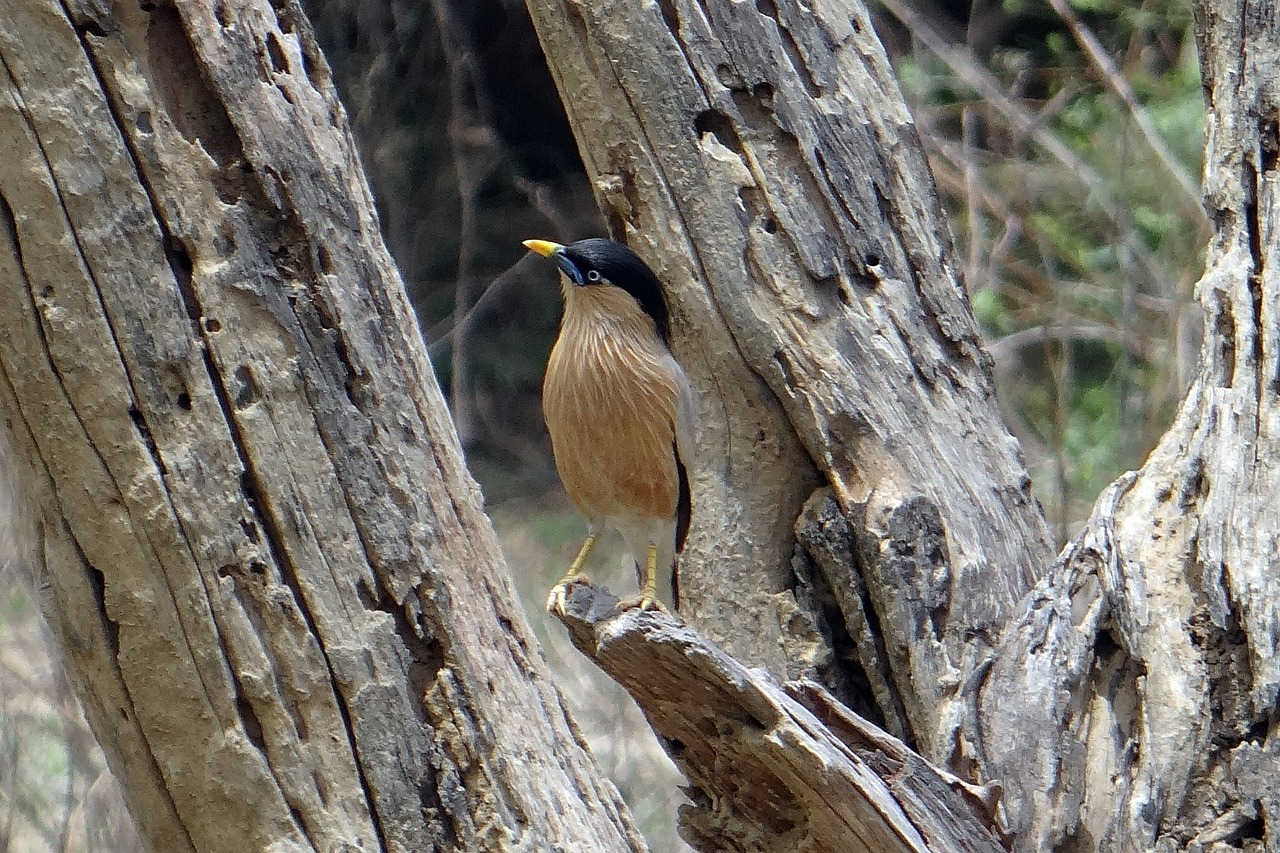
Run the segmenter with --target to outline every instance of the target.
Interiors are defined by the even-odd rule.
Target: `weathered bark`
[[[529,0],[530,8],[602,205],[616,234],[641,252],[672,288],[678,354],[703,398],[699,456],[694,466],[694,526],[680,571],[681,613],[739,659],[789,677],[817,677],[937,762],[951,759],[966,681],[986,657],[1010,611],[1051,558],[1049,538],[1018,451],[995,406],[990,366],[952,265],[950,238],[913,124],[861,2],[748,2]],[[817,471],[827,484],[801,513]],[[797,521],[808,557],[795,551]]]
[[[400,281],[379,237],[374,209],[325,65],[295,4],[220,0],[151,4],[12,0],[0,12],[0,408],[9,432],[40,598],[90,720],[147,839],[156,850],[642,850],[614,786],[601,778],[546,674],[461,456]]]
[[[1034,592],[978,691],[977,713],[964,729],[982,757],[981,771],[1005,783],[1007,818],[1023,849],[1149,850],[1280,849],[1280,748],[1274,731],[1280,679],[1280,506],[1275,498],[1280,488],[1280,344],[1280,201],[1275,186],[1280,94],[1274,83],[1280,63],[1280,21],[1274,2],[1201,0],[1196,7],[1196,32],[1208,105],[1205,169],[1207,207],[1216,229],[1196,293],[1207,317],[1201,365],[1172,427],[1139,471],[1119,479],[1099,499],[1091,520]]]
[[[791,682],[781,689],[766,672],[749,670],[694,631],[666,614],[617,610],[617,597],[579,584],[573,590],[563,620],[575,645],[633,695],[691,785],[686,789],[693,803],[681,808],[681,835],[700,851],[891,853],[898,851],[949,853],[1004,853],[993,827],[994,792],[981,790],[929,764],[897,740],[848,711],[813,681]]]

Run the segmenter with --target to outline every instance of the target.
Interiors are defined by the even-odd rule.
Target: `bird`
[[[627,246],[605,238],[588,238],[566,245],[543,240],[523,241],[528,249],[557,263],[564,306],[559,334],[549,357],[543,385],[543,409],[557,469],[566,492],[587,523],[588,533],[570,567],[548,595],[547,610],[563,615],[570,584],[582,579],[585,563],[604,530],[618,529],[634,562],[642,585],[638,595],[619,602],[622,609],[665,610],[656,592],[657,569],[670,570],[688,535],[692,510],[688,469],[694,449],[695,402],[689,379],[672,353],[670,317],[662,285],[649,267]]]

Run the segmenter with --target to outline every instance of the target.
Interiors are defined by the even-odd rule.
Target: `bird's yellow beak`
[[[541,240],[524,240],[523,245],[530,250],[544,257],[551,257],[556,253],[564,249],[564,245],[553,242]]]

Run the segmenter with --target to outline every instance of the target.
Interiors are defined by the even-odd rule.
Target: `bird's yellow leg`
[[[547,610],[563,615],[566,601],[568,586],[580,576],[588,558],[599,538],[599,533],[591,532],[584,541],[577,555],[562,578],[551,590],[546,603]]]
[[[657,597],[656,587],[657,557],[658,550],[656,545],[650,544],[647,550],[647,562],[645,582],[639,594],[620,602],[620,608],[627,609],[635,607],[641,610],[655,610],[667,612],[665,607]]]

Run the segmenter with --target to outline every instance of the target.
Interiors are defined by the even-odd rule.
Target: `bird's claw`
[[[662,602],[656,596],[656,592],[646,591],[639,594],[622,599],[618,603],[617,608],[618,612],[634,609],[657,612],[670,616],[670,612]]]
[[[564,615],[567,593],[567,585],[563,583],[558,583],[551,589],[546,602],[546,609],[550,612],[557,615]]]
[[[587,576],[579,574],[573,577],[562,579],[550,590],[546,603],[546,609],[555,615],[564,616],[570,587],[575,584],[588,582]]]

